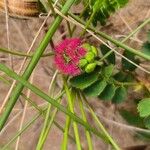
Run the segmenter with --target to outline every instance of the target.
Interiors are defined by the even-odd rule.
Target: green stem
[[[150,22],[150,18],[147,19],[140,25],[127,36],[120,42],[124,42],[123,43],[126,41],[138,31],[142,28],[147,24]]]
[[[12,50],[9,50],[4,48],[0,48],[1,53],[2,52],[7,53],[18,56],[25,57],[33,57],[34,54],[30,53],[32,54],[28,54],[18,51],[14,50],[16,51]],[[40,57],[45,57],[54,55],[54,53],[53,52],[49,52],[44,54]]]
[[[47,125],[49,120],[50,111],[51,107],[51,105],[48,105],[48,107],[46,113],[46,117],[45,118],[43,127],[39,138],[38,143],[36,147],[36,150],[41,150],[42,148],[43,143],[42,142],[43,137],[46,129],[47,129]]]
[[[78,100],[80,108],[80,109],[82,116],[83,120],[86,122],[87,122],[86,115],[83,107],[83,103],[80,95],[79,92],[77,96],[78,96]],[[86,136],[89,149],[89,150],[93,150],[93,146],[90,132],[87,130],[85,132]]]
[[[9,141],[6,145],[5,143],[5,146],[0,150],[6,150],[11,143],[15,141],[18,137],[19,136],[26,130],[28,129],[28,127],[32,125],[41,115],[41,113],[39,113],[39,114],[35,116],[25,125],[24,126],[22,129],[23,130],[21,130],[10,140]]]
[[[139,83],[133,82],[121,82],[114,80],[114,81],[116,85],[127,86],[135,86],[139,85]]]
[[[69,22],[67,20],[66,23],[67,21],[67,26],[70,38],[71,37],[72,37],[71,27]]]
[[[37,147],[37,150],[39,150],[43,149],[43,147],[48,135],[54,121],[54,119],[58,111],[57,107],[56,109],[55,107],[54,111],[50,117],[49,115],[49,119],[48,119],[46,128],[43,135],[42,134],[42,139],[41,139],[39,147]],[[58,102],[60,103],[61,99],[60,98]],[[50,106],[50,105],[49,104],[49,106]]]
[[[64,78],[64,89],[65,89],[68,101],[69,108],[72,113],[74,114],[74,103],[73,105],[74,101],[73,103],[75,96],[76,95],[71,95],[74,93],[70,91],[67,84],[66,80]],[[81,147],[80,139],[79,136],[78,127],[77,123],[73,121],[73,125],[75,137],[77,148],[79,150],[83,149]]]
[[[66,114],[72,118],[70,119],[72,119],[77,122],[83,126],[88,130],[92,132],[96,135],[101,138],[107,143],[108,143],[108,141],[105,136],[96,129],[92,127],[87,123],[67,109],[62,105],[60,104],[54,99],[50,97],[38,88],[30,83],[20,76],[18,75],[10,69],[4,65],[2,64],[0,64],[0,70],[4,72],[10,77],[11,77],[19,82],[25,86],[37,95],[44,99],[45,100],[50,103],[55,107],[58,108],[58,109]]]
[[[80,36],[80,37],[84,35],[86,32],[86,30],[90,25],[94,17],[95,13],[95,10],[91,15],[89,19],[85,25],[85,27],[83,31]]]
[[[66,116],[66,120],[65,129],[63,136],[63,140],[61,146],[61,150],[67,150],[68,148],[67,149],[68,142],[68,138],[69,130],[71,122],[71,118],[68,116]]]
[[[36,110],[40,113],[41,113],[44,118],[45,118],[45,111],[43,109],[39,108],[37,104],[34,102],[32,101],[34,100],[32,100],[25,95],[26,94],[21,93],[21,96],[31,104],[35,109]],[[54,119],[53,121],[55,125],[60,131],[65,132],[62,126],[60,126]],[[63,96],[64,92],[63,90],[59,95],[58,97],[57,95],[57,98],[55,100],[59,99]],[[68,133],[67,137],[68,136],[75,144],[75,139]],[[12,85],[11,84],[7,79],[6,81],[8,82],[4,82],[8,85]],[[8,144],[8,145],[9,146],[11,143]]]
[[[145,54],[141,52],[139,51],[141,50],[137,50],[130,47],[117,40],[114,39],[110,36],[103,32],[99,31],[98,31],[93,27],[88,27],[87,29],[91,30],[92,31],[96,34],[97,34],[105,39],[106,39],[117,46],[126,50],[136,55],[141,57],[142,58],[147,59],[145,60],[150,60],[150,56]],[[68,13],[69,17],[70,16],[78,22],[85,26],[86,26],[86,24],[83,20],[71,13]],[[144,20],[144,23],[137,29],[140,30],[138,29],[144,26],[144,25],[150,22],[150,18],[148,18],[148,20],[147,18],[145,22]],[[60,9],[61,5],[59,4],[57,4]],[[135,31],[129,36],[132,36],[132,34],[135,34],[133,33],[138,31]]]
[[[148,20],[147,18],[143,23],[134,30],[120,42],[123,43],[125,42],[131,37],[138,31],[148,23],[150,22],[149,18]],[[105,54],[100,60],[101,61],[102,61],[110,55],[113,51],[114,50],[111,50]]]
[[[94,119],[97,123],[100,129],[101,129],[104,134],[108,139],[114,148],[116,150],[121,150],[121,148],[117,145],[113,139],[109,134],[100,121],[93,110],[92,109],[88,103],[85,96],[82,94],[83,99],[85,100],[86,104],[89,109],[89,110],[91,113]]]
[[[82,12],[80,13],[79,18],[81,18],[85,12],[85,10],[86,10],[88,6],[88,1]],[[76,28],[76,25],[74,25],[71,32],[71,38]]]
[[[50,27],[48,31],[38,47],[29,63],[24,72],[22,76],[25,80],[28,80],[33,71],[42,55],[44,51],[49,43],[49,42],[52,38],[52,37],[56,31],[62,20],[62,17],[58,16],[57,17],[53,23]],[[19,99],[20,94],[24,87],[25,86],[20,83],[19,82],[13,90],[10,97],[5,109],[4,113],[1,115],[0,124],[0,130],[2,129],[8,118],[14,106],[17,101],[18,97]],[[61,13],[66,14],[74,2],[76,0],[67,0],[67,1],[63,7],[62,8]]]
[[[122,48],[134,54],[143,58],[147,60],[150,60],[150,56],[143,53],[139,51],[141,50],[136,50],[126,45],[119,41],[114,39],[110,36],[104,33],[105,32],[98,31],[94,28],[92,27],[87,28],[92,31],[96,34],[97,34],[105,39],[106,39],[111,42],[117,46]],[[74,15],[69,13],[70,16],[74,19],[79,22],[83,25],[87,25],[86,24],[83,20],[78,17]],[[146,23],[149,23],[150,22],[150,18],[149,17],[146,21]]]
[[[37,104],[35,103],[30,99],[25,96],[27,95],[22,94],[23,98],[29,102],[38,112],[39,110],[39,114],[40,112],[45,119],[46,113],[47,112],[43,111],[47,109],[42,110],[44,109],[39,108]],[[64,133],[65,132],[62,126],[61,126],[52,118],[55,116],[52,116],[51,121],[53,120],[54,123],[56,127]],[[68,132],[68,135],[67,135],[74,143],[75,141],[75,140]],[[56,99],[56,100],[61,98],[64,93],[64,90]]]
[[[38,140],[37,148],[35,149],[40,150],[42,149],[48,133],[46,133],[50,130],[51,124],[52,124],[51,119],[53,119],[54,116],[52,114],[52,117],[50,117],[51,104],[48,104],[47,113],[46,111],[46,116],[43,127],[42,131],[40,135],[39,142]],[[49,89],[49,93],[51,96],[52,92],[51,93],[52,89],[52,88],[55,81],[56,77],[58,73],[57,69],[54,74],[50,83]],[[57,111],[57,110],[58,109],[54,110]]]
[[[54,8],[52,4],[52,0],[48,0],[48,3],[51,10],[54,16],[55,18],[56,16],[56,14]]]

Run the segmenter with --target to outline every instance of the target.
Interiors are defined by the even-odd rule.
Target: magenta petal
[[[65,74],[74,76],[80,74],[81,72],[80,68],[78,68],[78,65],[81,58],[86,54],[86,50],[81,47],[82,42],[81,41],[79,38],[73,38],[71,39],[66,39],[59,43],[55,48],[55,63],[57,67],[61,72]],[[65,57],[69,57],[67,61],[66,58]],[[64,54],[65,56],[64,58]]]

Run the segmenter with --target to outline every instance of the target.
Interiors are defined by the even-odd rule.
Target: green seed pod
[[[95,63],[91,63],[86,66],[85,71],[87,73],[89,73],[93,72],[96,66],[96,63],[94,62]]]
[[[93,46],[91,46],[91,50],[95,55],[95,57],[98,55],[97,48]]]
[[[79,62],[79,67],[82,68],[86,66],[88,62],[86,59],[81,59]]]
[[[93,52],[89,52],[85,55],[85,59],[90,63],[94,61],[95,56]]]
[[[81,46],[84,48],[88,51],[91,51],[91,47],[90,44],[86,43],[85,43]]]

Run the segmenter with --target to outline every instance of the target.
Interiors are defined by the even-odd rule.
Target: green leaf
[[[101,44],[100,47],[101,53],[104,55],[108,53],[108,52],[112,50],[106,46],[107,45]],[[115,64],[115,55],[113,51],[106,59],[109,63],[114,64]]]
[[[141,119],[139,115],[137,115],[133,114],[133,113],[126,110],[122,110],[120,111],[119,111],[122,117],[131,125],[132,125],[143,128],[144,126],[143,121],[142,117]]]
[[[104,75],[104,77],[109,78],[112,74],[114,69],[114,65],[110,64],[112,65],[110,65],[106,67],[102,70],[102,75]]]
[[[119,81],[120,82],[133,82],[134,80],[134,76],[133,78],[132,74],[121,72],[123,71],[120,71],[113,76],[115,80]]]
[[[83,3],[86,9],[85,11],[84,9],[83,17],[86,19],[90,19],[94,26],[96,26],[99,21],[101,25],[105,25],[106,23],[107,17],[108,19],[112,12],[113,13],[118,9],[124,6],[128,1],[129,0],[89,0],[91,1],[87,0],[84,0]]]
[[[143,44],[142,51],[143,53],[150,56],[150,43],[148,42],[147,42]]]
[[[129,0],[117,0],[118,4],[119,2],[120,7],[122,7],[129,2],[127,1]]]
[[[101,93],[105,88],[107,84],[105,80],[100,81],[102,80],[100,80],[96,82],[84,90],[84,92],[87,96],[91,96],[95,97],[101,94]]]
[[[123,82],[126,77],[126,74],[124,72],[120,71],[113,76],[115,80],[120,81],[121,82],[122,80]]]
[[[117,104],[123,102],[125,99],[127,95],[127,91],[126,88],[121,86],[122,87],[117,88],[117,89],[114,96],[112,100],[112,102]]]
[[[99,98],[103,100],[107,100],[107,101],[112,99],[115,93],[116,87],[112,84],[108,84],[102,93],[100,94]]]
[[[149,43],[150,41],[150,30],[149,30],[147,35],[148,41]]]
[[[89,73],[85,73],[78,76],[76,76],[70,79],[70,82],[72,86],[77,88],[82,89],[86,88],[92,84],[96,81],[97,81],[99,74],[98,70],[97,70],[93,72],[88,74]]]
[[[138,112],[139,112],[141,117],[148,117],[150,114],[150,98],[146,98],[142,100],[141,100],[138,105],[137,110],[138,108]]]
[[[122,58],[122,66],[125,70],[134,71],[136,68],[137,67],[128,61]],[[133,62],[137,64],[140,63],[135,59],[135,55],[132,53],[128,51],[124,51],[123,55],[127,58]]]
[[[149,130],[150,128],[150,116],[149,116],[145,118],[144,120],[145,128],[146,126]]]

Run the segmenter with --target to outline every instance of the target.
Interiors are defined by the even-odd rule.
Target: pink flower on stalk
[[[55,48],[55,63],[59,70],[63,73],[67,75],[71,75],[73,76],[81,74],[81,70],[78,66],[79,62],[80,59],[85,56],[86,52],[87,51],[83,48],[81,47],[82,43],[81,39],[77,38],[73,38],[71,39],[66,39],[59,43]]]

